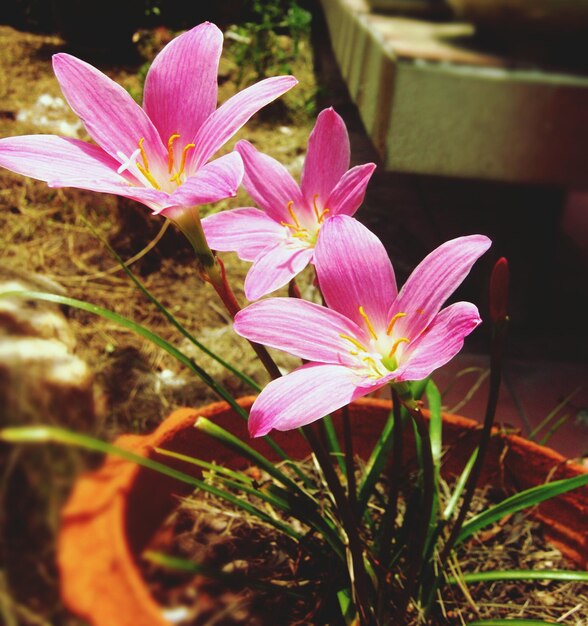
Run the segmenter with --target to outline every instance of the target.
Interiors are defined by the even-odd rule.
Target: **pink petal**
[[[240,208],[232,210],[222,211],[204,218],[202,222],[207,241],[212,249],[219,251],[235,251],[243,261],[253,261],[264,250],[282,240],[286,237],[286,229],[261,210],[253,208]]]
[[[330,216],[341,214],[353,216],[363,201],[365,194],[367,185],[375,169],[376,165],[372,163],[368,163],[353,168],[346,172],[336,185],[326,202],[326,206],[330,209]]]
[[[297,80],[291,76],[282,76],[265,79],[241,91],[228,100],[207,118],[198,131],[194,141],[196,145],[188,168],[198,168],[212,156],[260,109],[274,100],[297,84]]]
[[[403,356],[399,367],[396,371],[398,381],[411,380],[420,380],[428,376],[436,369],[447,363],[461,350],[465,337],[471,333],[481,322],[478,310],[472,303],[460,302],[449,306],[441,311],[433,320],[431,324],[414,343],[409,345],[407,351]]]
[[[316,194],[320,197],[322,206],[326,206],[326,201],[337,183],[349,167],[350,159],[350,149],[348,133],[343,120],[331,107],[324,110],[319,114],[314,128],[309,138],[306,158],[301,177],[301,188],[308,203],[312,205],[313,199]]]
[[[362,306],[376,332],[386,328],[387,312],[397,293],[394,272],[384,246],[376,236],[352,217],[341,215],[327,219],[321,229],[315,249],[314,262],[316,267],[319,284],[328,306],[338,311],[356,323],[363,329],[367,329],[366,321],[359,312],[359,307]]]
[[[291,298],[268,298],[250,305],[238,313],[235,319],[234,328],[237,333],[252,341],[290,353],[305,360],[336,364],[357,364],[357,360],[349,355],[352,344],[340,336],[344,334],[360,341],[364,340],[364,333],[354,323],[335,311],[308,301]]]
[[[270,293],[285,285],[308,265],[313,255],[313,248],[294,248],[290,242],[279,242],[273,246],[265,249],[254,262],[247,275],[244,284],[244,289],[247,299],[252,301]]]
[[[359,387],[358,383],[363,382],[360,377],[347,367],[336,365],[310,363],[283,377],[269,383],[261,393],[252,406],[249,419],[249,432],[254,437],[263,436],[273,429],[285,431],[300,427],[315,421],[371,391],[374,387]]]
[[[289,203],[293,202],[295,207],[306,207],[299,186],[285,167],[273,158],[256,150],[248,141],[242,140],[237,143],[235,148],[242,156],[245,168],[244,186],[251,198],[275,220],[279,222],[283,221],[288,223],[292,223],[292,218],[287,209]]]
[[[473,264],[491,245],[491,241],[482,234],[457,238],[446,242],[433,251],[416,267],[399,293],[389,312],[389,320],[398,312],[403,312],[408,315],[399,319],[394,328],[395,335],[415,339],[432,321],[445,301],[463,281],[470,271]]]
[[[64,138],[53,135],[30,135],[26,136],[4,138],[0,140],[0,165],[20,174],[48,182],[58,179],[65,181],[69,178],[91,182],[103,181],[116,184],[124,183],[124,178],[117,173],[119,164],[99,147],[76,139]]]
[[[222,32],[213,24],[206,22],[195,27],[171,41],[155,58],[146,76],[144,92],[144,108],[157,128],[161,138],[165,145],[172,134],[179,134],[182,146],[190,142],[205,119],[215,110],[217,102],[217,81],[218,65],[222,49],[223,39]]]
[[[123,88],[94,67],[68,54],[60,53],[53,56],[53,67],[63,93],[72,109],[82,120],[90,136],[110,155],[121,162],[116,153],[120,151],[128,158],[138,147],[140,139],[144,138],[144,147],[149,159],[149,167],[156,171],[167,167],[167,150],[163,145],[155,127],[144,111]]]
[[[181,185],[177,189],[171,196],[170,201],[178,206],[196,206],[214,202],[229,197],[234,197],[241,182],[243,174],[243,166],[242,161],[238,153],[232,152],[205,165]]]

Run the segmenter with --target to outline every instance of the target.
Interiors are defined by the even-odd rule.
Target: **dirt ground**
[[[144,325],[186,353],[237,396],[249,390],[213,360],[205,357],[176,331],[129,280],[92,229],[127,260],[139,257],[130,267],[140,280],[198,339],[262,383],[267,379],[250,347],[232,332],[228,317],[212,289],[198,278],[190,246],[164,219],[151,217],[148,208],[124,199],[72,189],[49,189],[44,183],[0,170],[0,270],[6,276],[44,277],[59,285],[67,296],[98,304]],[[52,540],[59,523],[59,509],[76,473],[100,460],[94,456],[57,448],[34,449],[16,446],[0,448],[0,559],[0,621],[9,624],[75,624],[59,604]],[[109,441],[120,432],[146,432],[177,406],[197,406],[217,398],[209,388],[166,353],[129,330],[80,310],[64,309],[76,337],[76,354],[90,365],[95,378],[95,414],[65,425]],[[45,132],[87,138],[75,115],[63,101],[51,67],[51,55],[64,49],[64,43],[58,36],[31,34],[0,25],[0,137]],[[293,70],[300,82],[295,91],[257,116],[224,148],[229,151],[239,138],[246,138],[299,174],[314,116],[315,82],[309,41],[303,40]],[[139,101],[147,61],[174,34],[161,30],[140,32],[136,39],[139,53],[136,65],[95,65],[125,87]],[[239,72],[229,48],[225,45],[219,78],[220,103],[238,90],[235,79]],[[248,266],[231,253],[222,256],[232,285],[242,305],[246,303],[241,286]],[[203,212],[252,205],[244,191],[237,198],[203,208]],[[11,424],[22,423],[23,416],[4,416]],[[44,415],[27,415],[26,420],[43,423]]]

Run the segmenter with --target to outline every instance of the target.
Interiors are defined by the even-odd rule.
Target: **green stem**
[[[415,401],[408,398],[402,397],[403,402],[414,422],[421,441],[421,446],[423,478],[423,488],[421,514],[421,522],[417,530],[417,534],[410,550],[409,569],[406,578],[406,586],[404,592],[396,609],[394,624],[403,624],[406,620],[406,611],[411,598],[421,579],[420,572],[423,562],[424,554],[431,521],[435,493],[434,474],[435,470],[428,427],[422,415],[421,410]]]
[[[373,614],[369,598],[368,578],[363,558],[363,551],[357,525],[340,481],[334,469],[328,454],[318,436],[310,424],[302,428],[305,435],[322,470],[325,479],[332,495],[348,539],[348,545],[351,556],[353,570],[350,576],[358,611],[361,626],[367,626],[374,623]]]
[[[403,442],[402,437],[403,427],[400,402],[397,391],[392,387],[392,407],[394,419],[393,426],[392,460],[388,467],[387,477],[388,503],[380,531],[380,542],[379,561],[381,569],[379,583],[378,616],[383,623],[387,610],[387,603],[389,596],[389,568],[392,552],[392,538],[397,515],[400,483],[399,478],[402,466],[402,454]]]
[[[345,464],[347,480],[347,492],[349,505],[355,519],[357,519],[356,511],[357,501],[357,486],[355,474],[354,452],[351,426],[348,406],[343,406],[342,413],[343,433],[345,453]]]
[[[464,522],[476,489],[490,439],[493,424],[498,401],[501,378],[502,362],[508,321],[508,317],[495,323],[492,346],[491,359],[490,385],[485,417],[476,458],[465,490],[462,504],[456,520],[452,528],[450,535],[445,544],[440,556],[440,564],[442,568],[455,544]]]
[[[241,308],[227,281],[223,263],[214,254],[207,243],[201,222],[198,207],[192,207],[174,220],[192,245],[194,249],[199,269],[204,280],[212,285],[231,317],[234,318]],[[282,374],[265,347],[253,342],[249,342],[271,377],[273,379],[279,378]]]

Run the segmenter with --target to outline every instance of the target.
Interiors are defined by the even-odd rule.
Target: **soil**
[[[270,626],[276,623],[275,615],[288,616],[281,624],[290,626],[343,625],[339,611],[327,603],[334,591],[345,584],[340,564],[328,559],[328,549],[320,559],[312,554],[320,545],[320,540],[310,534],[302,542],[294,542],[254,516],[200,491],[180,501],[176,510],[168,517],[145,550],[142,568],[151,592],[164,609],[164,615],[173,623],[183,626]],[[538,581],[501,581],[492,583],[446,586],[429,626],[462,626],[476,619],[536,619],[577,626],[588,625],[588,589],[585,583]],[[450,568],[456,578],[463,574],[497,570],[513,570],[570,569],[570,564],[544,538],[539,524],[521,513],[505,518],[493,526],[479,532],[458,550]],[[476,491],[470,510],[475,513],[498,501],[503,496],[488,487]],[[154,560],[153,553],[177,557],[204,569],[196,575]],[[332,510],[331,504],[318,486],[313,494],[325,509]],[[298,530],[307,531],[298,521],[285,518],[279,510],[271,509],[276,518],[295,524]],[[300,466],[317,480],[312,462],[308,460]],[[225,488],[220,478],[211,472],[207,480],[212,484]],[[270,477],[260,476],[258,470],[250,469],[249,473],[262,483]],[[414,612],[407,626],[418,626],[422,623]],[[253,505],[262,506],[261,501],[245,496]],[[287,474],[293,474],[286,466],[281,468]],[[270,591],[258,587],[271,584]],[[374,501],[373,513],[379,508]]]
[[[192,250],[183,237],[160,218],[153,218],[146,207],[124,199],[72,189],[50,189],[43,183],[0,169],[0,264],[3,275],[17,274],[34,280],[41,275],[67,296],[91,302],[139,322],[179,348],[237,396],[252,391],[182,337],[130,282],[95,233],[108,242],[149,289],[193,335],[262,384],[268,380],[249,345],[233,333],[229,318],[210,287],[202,282],[194,266]],[[100,462],[99,456],[47,446],[41,449],[0,446],[0,622],[9,626],[32,625],[72,626],[80,623],[61,607],[54,561],[54,539],[59,523],[59,510],[77,473]],[[96,411],[75,424],[61,424],[109,441],[122,432],[142,433],[153,429],[169,411],[181,406],[196,406],[218,399],[207,386],[166,353],[125,328],[82,311],[63,308],[77,338],[76,354],[90,364],[95,376]],[[69,49],[59,36],[18,31],[10,26],[0,25],[0,137],[38,133],[65,134],[87,140],[85,131],[63,100],[51,66],[51,55]],[[303,38],[291,68],[300,83],[292,92],[253,118],[224,149],[228,152],[238,139],[246,138],[287,166],[298,177],[315,116],[314,101],[316,86],[309,38]],[[142,84],[149,61],[176,33],[159,28],[136,32],[134,62],[123,66],[83,57],[126,88],[140,102]],[[219,75],[219,99],[220,103],[257,78],[237,67],[229,43],[225,44]],[[242,285],[248,266],[231,253],[222,255],[231,284],[242,305],[246,305]],[[243,190],[237,197],[202,209],[203,213],[252,204]],[[43,415],[12,415],[1,418],[11,424],[43,422]],[[297,364],[286,355],[274,354],[284,368]],[[312,280],[308,276],[301,281],[302,290]]]

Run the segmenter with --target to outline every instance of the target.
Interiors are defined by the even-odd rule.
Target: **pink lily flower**
[[[236,148],[242,157],[245,167],[244,185],[249,194],[261,208],[240,208],[212,215],[203,220],[203,228],[211,248],[220,251],[236,251],[242,260],[253,262],[244,282],[245,295],[250,300],[255,300],[285,285],[312,261],[319,232],[329,218],[336,215],[354,215],[363,200],[368,182],[375,168],[373,162],[350,168],[350,150],[348,134],[343,120],[331,107],[320,113],[310,137],[299,186],[284,166],[269,156],[259,152],[247,141],[238,141]]]
[[[74,187],[131,198],[172,219],[181,214],[183,208],[212,202],[235,195],[244,173],[240,155],[232,153],[209,162],[210,158],[261,108],[297,84],[295,77],[285,76],[266,79],[236,94],[217,109],[217,74],[223,39],[222,32],[212,23],[203,23],[173,40],[155,58],[146,77],[142,109],[123,88],[92,66],[70,55],[62,53],[53,56],[53,68],[65,97],[97,145],[75,139],[49,135],[35,135],[0,139],[0,165],[18,173],[45,181],[51,187]]]
[[[444,243],[425,258],[412,273],[403,287],[398,292],[393,268],[383,245],[377,237],[357,221],[346,216],[337,216],[325,222],[315,250],[315,263],[320,285],[328,308],[307,301],[288,298],[270,298],[252,304],[236,315],[234,327],[237,333],[253,341],[286,351],[310,362],[287,375],[271,382],[261,393],[251,409],[249,427],[252,436],[263,436],[273,429],[288,430],[308,424],[387,384],[423,379],[450,360],[461,348],[465,338],[481,321],[477,308],[469,302],[458,302],[441,310],[441,306],[468,274],[473,264],[490,246],[490,240],[482,235],[461,237]]]

